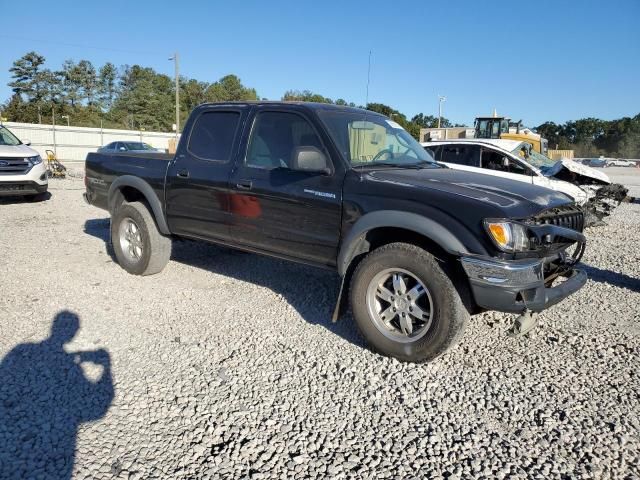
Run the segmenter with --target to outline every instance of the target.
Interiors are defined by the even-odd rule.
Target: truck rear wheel
[[[137,275],[150,275],[160,272],[169,261],[171,253],[171,238],[163,235],[159,231],[153,217],[144,203],[140,202],[129,203],[125,202],[113,214],[111,222],[111,235],[114,252],[119,264],[129,273]]]
[[[457,341],[464,329],[469,315],[454,285],[433,256],[420,247],[404,243],[392,243],[379,248],[367,255],[359,264],[353,276],[350,292],[350,301],[353,314],[360,331],[371,346],[381,353],[404,361],[417,362],[429,361],[442,354]]]

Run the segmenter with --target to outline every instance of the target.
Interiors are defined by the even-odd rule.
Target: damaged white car
[[[627,197],[627,188],[618,184],[612,184],[608,176],[602,172],[569,159],[555,161],[533,150],[529,143],[516,140],[488,139],[449,140],[424,142],[420,144],[433,155],[436,161],[440,162],[453,169],[473,171],[543,186],[567,194],[585,210],[585,225],[592,225],[600,223],[603,217],[610,214],[611,210]]]

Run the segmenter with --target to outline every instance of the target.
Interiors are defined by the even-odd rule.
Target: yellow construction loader
[[[533,149],[539,153],[546,155],[548,150],[548,143],[547,139],[542,138],[540,134],[535,133],[528,128],[522,126],[522,121],[512,122],[510,118],[506,117],[498,117],[494,110],[494,115],[490,117],[477,117],[474,124],[475,130],[474,137],[480,139],[508,139],[528,142],[532,145]]]

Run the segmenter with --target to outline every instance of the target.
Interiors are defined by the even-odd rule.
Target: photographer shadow
[[[79,317],[70,311],[61,311],[54,317],[50,336],[41,342],[18,344],[0,361],[0,479],[44,478],[71,479],[75,457],[77,431],[82,423],[98,420],[105,415],[114,397],[114,390],[109,352],[101,350],[67,353],[63,347],[73,339],[80,327]],[[82,363],[91,374],[95,379],[86,378]]]

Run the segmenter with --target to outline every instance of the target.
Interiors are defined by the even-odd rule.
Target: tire
[[[172,242],[170,237],[165,236],[160,233],[154,219],[147,206],[141,202],[124,203],[113,213],[111,221],[111,237],[114,251],[117,261],[128,273],[136,275],[151,275],[161,272],[170,259]]]
[[[373,349],[385,355],[409,362],[423,362],[433,360],[455,344],[464,330],[469,314],[456,288],[433,256],[420,247],[404,243],[392,243],[379,248],[368,254],[358,265],[352,278],[350,293],[351,308],[359,330]],[[406,287],[403,295],[402,288],[396,289],[394,271],[404,280],[396,285]],[[405,331],[400,321],[400,312],[406,314]],[[389,298],[388,293],[393,294],[393,302],[382,300],[382,296]],[[418,282],[425,289],[418,297]],[[409,322],[413,331],[407,331]],[[392,276],[385,283],[388,274]],[[407,299],[411,293],[414,299]],[[386,320],[381,320],[386,313]]]

